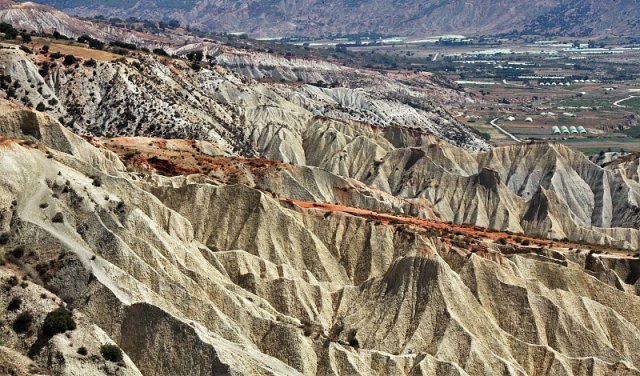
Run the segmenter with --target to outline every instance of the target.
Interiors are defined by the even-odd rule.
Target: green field
[[[628,109],[635,111],[640,112],[640,97],[635,97],[635,98],[627,100],[622,103],[621,104],[625,106]]]

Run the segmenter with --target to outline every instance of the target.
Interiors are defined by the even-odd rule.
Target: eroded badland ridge
[[[69,42],[35,40],[26,48],[8,42],[0,44],[1,84],[0,121],[0,364],[17,374],[116,375],[372,375],[640,375],[640,259],[634,255],[640,244],[640,186],[637,155],[599,166],[573,150],[557,144],[529,143],[493,148],[448,112],[450,103],[478,100],[427,73],[383,72],[242,50],[203,41],[174,49],[177,54],[205,48],[203,64],[138,50],[124,57]],[[112,360],[104,345],[113,343],[124,352]]]

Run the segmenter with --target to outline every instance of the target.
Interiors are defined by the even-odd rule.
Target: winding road
[[[613,107],[614,106],[621,108],[626,108],[626,106],[619,104],[621,103],[628,100],[639,97],[637,96],[633,96],[633,95],[628,97],[617,101],[613,103]]]
[[[490,124],[499,131],[507,136],[513,140],[519,143],[523,142],[522,141],[501,127],[495,122],[501,118],[499,117],[492,120],[491,120]]]

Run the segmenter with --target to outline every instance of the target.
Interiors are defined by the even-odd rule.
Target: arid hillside
[[[568,243],[444,223],[428,200],[406,200],[316,168],[230,156],[214,145],[188,141],[141,138],[81,139],[44,114],[2,101],[0,109],[0,230],[2,327],[0,352],[4,364],[18,374],[127,374],[200,375],[388,374],[639,375],[637,343],[640,338],[640,299],[638,295],[638,258],[613,249]],[[73,325],[51,327],[52,317],[69,317]],[[116,345],[124,354],[114,357],[103,345]]]
[[[138,34],[140,47],[122,43],[89,48],[102,31],[106,43],[123,30],[95,30],[79,41],[48,34],[46,19],[22,12],[3,14],[39,32],[30,37],[18,32],[0,43],[0,371],[26,375],[640,375],[640,187],[638,154],[595,162],[560,144],[524,142],[496,148],[457,119],[448,108],[481,100],[443,78],[426,72],[376,70],[235,47],[200,38],[169,43]],[[70,26],[85,22],[69,16]],[[52,10],[28,3],[25,8]]]

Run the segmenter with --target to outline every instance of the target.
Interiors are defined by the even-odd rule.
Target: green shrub
[[[76,324],[68,310],[60,308],[48,313],[45,319],[42,327],[42,331],[44,335],[50,338],[59,333],[63,333],[68,330],[72,330],[76,329]]]
[[[100,347],[100,351],[102,356],[107,360],[114,362],[121,362],[123,359],[123,355],[122,351],[118,346],[110,344],[105,344]]]

